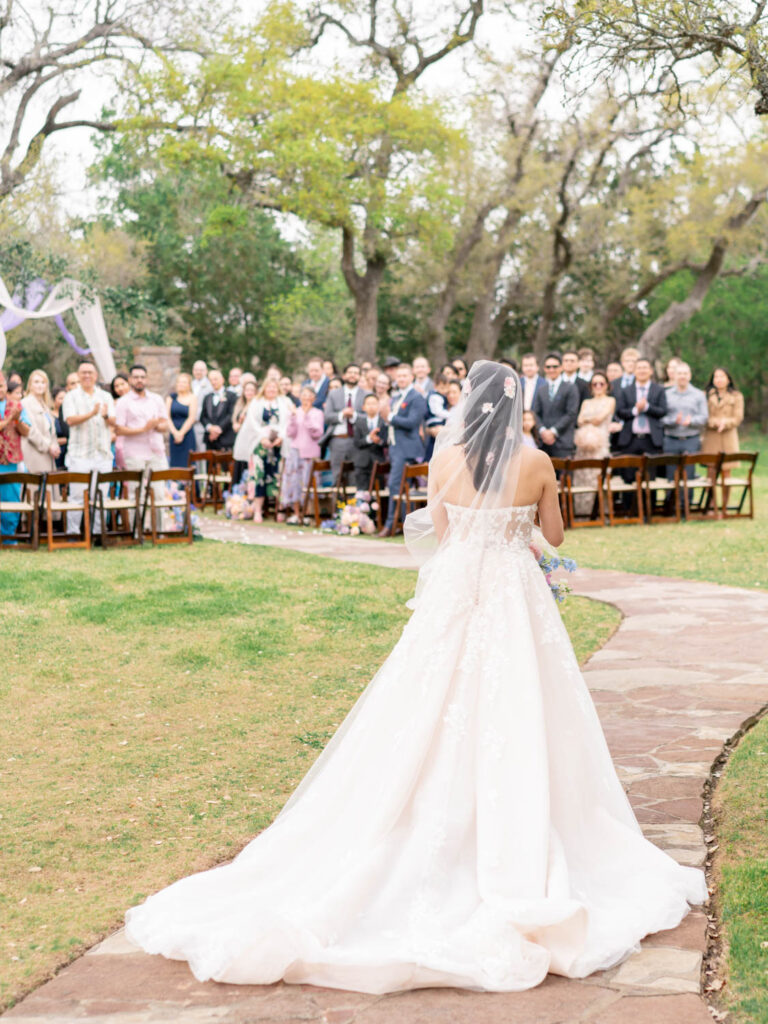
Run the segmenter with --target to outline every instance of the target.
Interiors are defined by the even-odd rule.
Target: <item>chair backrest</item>
[[[231,450],[225,450],[221,451],[212,451],[207,454],[210,456],[209,462],[213,465],[228,465],[233,461],[232,452]]]
[[[671,465],[677,467],[681,464],[681,453],[664,453],[662,454],[646,455],[646,470],[649,471],[667,467]]]
[[[193,482],[194,472],[192,468],[172,468],[170,469],[150,470],[149,479],[149,484],[154,482],[175,481],[179,481],[189,483]]]
[[[46,484],[48,488],[55,486],[67,486],[73,483],[78,484],[90,484],[92,473],[61,471],[46,474]]]
[[[18,471],[0,474],[0,483],[5,484],[19,484],[25,486],[32,486],[38,488],[42,486],[46,474],[41,474]]]
[[[406,465],[403,477],[405,479],[411,479],[419,477],[424,477],[428,475],[428,463],[424,462],[418,464]]]
[[[208,450],[203,450],[199,451],[193,451],[188,454],[188,466],[192,466],[196,463],[203,462],[210,464],[211,459],[210,458],[214,453]]]
[[[330,470],[331,464],[329,460],[321,460],[315,459],[312,464],[311,473],[314,474],[318,472],[324,472]]]
[[[751,479],[757,461],[759,456],[758,452],[736,452],[732,453],[723,453],[722,458],[721,466],[724,470],[728,465],[734,465],[743,464],[747,469],[748,477]]]
[[[143,475],[142,470],[114,470],[105,472],[99,471],[97,475],[97,486],[101,484],[128,483],[140,483]]]
[[[388,477],[392,467],[388,461],[375,461],[372,466],[371,483],[375,480],[380,479],[386,480]]]
[[[607,468],[610,474],[614,471],[628,469],[635,469],[641,472],[644,468],[646,459],[646,455],[619,455],[615,456],[611,456],[608,460]]]
[[[685,467],[698,465],[710,467],[719,471],[723,456],[722,453],[698,453],[694,454],[685,454],[681,456],[681,466]]]
[[[551,462],[554,470],[559,473],[563,473],[569,471],[571,460],[566,458],[551,457]]]
[[[608,461],[607,457],[602,458],[573,458],[568,461],[568,468],[571,473],[580,469],[596,469],[605,471]]]

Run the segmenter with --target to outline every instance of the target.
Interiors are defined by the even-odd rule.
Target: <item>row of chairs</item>
[[[39,548],[40,525],[43,520],[49,551],[64,548],[90,548],[94,539],[98,539],[103,547],[120,544],[140,544],[150,536],[153,544],[193,542],[191,501],[193,478],[193,469],[150,470],[146,481],[141,471],[119,470],[93,473],[57,472],[42,474],[19,472],[4,473],[0,479],[0,484],[18,484],[21,492],[18,500],[0,500],[0,513],[15,513],[19,515],[18,527],[13,534],[4,534],[0,523],[0,547]],[[160,521],[162,511],[181,510],[181,526],[177,529],[164,529]],[[178,497],[169,496],[157,497],[153,485],[180,484]],[[69,515],[81,517],[78,531],[69,531],[68,520]],[[101,532],[95,533],[94,526],[98,515]],[[82,495],[72,496],[73,489],[81,487]]]
[[[676,454],[613,456],[597,459],[552,459],[558,480],[561,509],[566,527],[651,523],[701,518],[754,518],[753,476],[758,454],[749,451],[728,454]],[[324,484],[323,480],[330,471],[330,461],[315,459],[304,498],[303,515],[313,517],[316,526],[321,525],[323,505],[330,506],[331,511],[357,491],[350,481],[354,473],[354,463],[344,461],[335,480]],[[428,473],[428,463],[406,466],[397,496],[392,535],[399,530],[402,516],[427,502],[425,484]],[[376,506],[377,527],[381,530],[387,503],[391,498],[387,485],[390,467],[389,462],[377,462],[373,467],[368,489]]]

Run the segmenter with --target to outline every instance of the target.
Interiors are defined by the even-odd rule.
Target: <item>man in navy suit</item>
[[[424,458],[424,445],[420,432],[428,411],[427,401],[413,386],[414,377],[411,365],[407,363],[401,363],[398,367],[395,376],[395,381],[399,394],[391,409],[388,435],[390,464],[391,468],[388,484],[389,494],[389,504],[386,524],[380,533],[380,537],[388,535],[393,525],[396,505],[405,465],[422,462]]]
[[[634,372],[634,381],[620,389],[616,412],[623,425],[617,443],[617,449],[620,454],[657,454],[663,450],[664,429],[662,421],[667,412],[666,394],[664,388],[652,379],[653,371],[652,365],[648,359],[641,358],[636,361]]]
[[[563,379],[561,358],[559,354],[552,352],[547,355],[544,362],[546,377],[545,386],[535,396],[532,410],[536,417],[543,450],[553,458],[566,458],[574,454],[574,432],[580,406],[580,398],[577,388]]]
[[[535,396],[545,386],[545,382],[539,371],[539,364],[534,353],[530,352],[524,354],[521,359],[521,384],[523,388],[523,410],[528,411],[532,410]]]
[[[307,368],[308,378],[304,381],[303,386],[311,387],[315,392],[316,397],[312,407],[316,408],[323,409],[326,401],[329,389],[329,378],[324,374],[323,367],[323,360],[319,357],[313,357],[308,361]]]

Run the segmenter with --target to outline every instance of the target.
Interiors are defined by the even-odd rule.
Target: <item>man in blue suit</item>
[[[316,397],[313,403],[313,407],[323,410],[328,395],[329,387],[329,380],[323,371],[323,360],[318,357],[313,357],[308,361],[307,368],[308,378],[304,381],[303,386],[311,387],[315,392]]]
[[[424,458],[424,445],[420,432],[428,411],[427,401],[413,386],[414,377],[411,365],[407,363],[401,363],[396,370],[395,381],[399,394],[391,409],[388,434],[390,469],[388,485],[389,493],[389,504],[386,524],[379,536],[388,536],[394,522],[395,510],[405,465],[422,462]]]

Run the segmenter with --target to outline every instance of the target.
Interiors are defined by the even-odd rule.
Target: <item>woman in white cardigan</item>
[[[291,402],[280,394],[279,382],[268,376],[256,399],[250,403],[246,420],[238,434],[234,454],[235,459],[249,459],[249,477],[254,481],[254,522],[262,522],[264,499],[270,498],[277,502],[279,491],[279,472],[281,455],[287,455],[290,448],[290,442],[287,436],[288,421],[293,407]],[[245,446],[251,449],[246,455]]]
[[[31,424],[28,435],[22,438],[22,450],[25,467],[30,473],[48,473],[56,471],[56,459],[60,452],[56,431],[48,375],[42,370],[34,370],[30,375],[22,405],[29,417]]]

